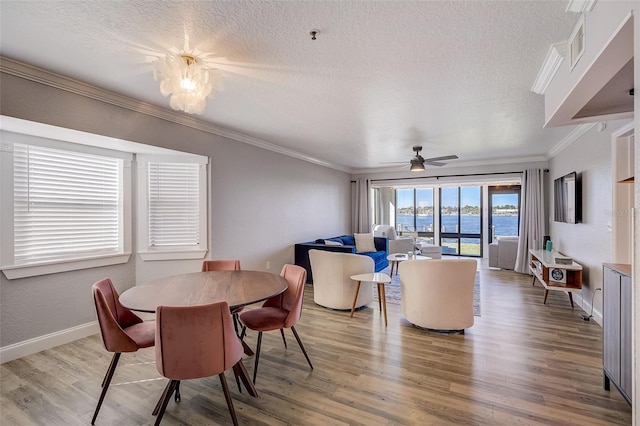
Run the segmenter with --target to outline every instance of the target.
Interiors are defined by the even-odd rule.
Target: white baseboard
[[[0,364],[29,355],[67,343],[98,333],[99,329],[97,321],[88,323],[31,339],[0,348]]]

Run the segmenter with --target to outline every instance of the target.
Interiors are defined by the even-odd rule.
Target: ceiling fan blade
[[[456,155],[446,155],[448,156],[434,157],[430,158],[426,158],[425,161],[432,161],[447,160],[458,159],[458,156]]]
[[[408,162],[404,161],[400,161],[402,162],[382,162],[379,164],[405,164]]]
[[[428,161],[425,160],[424,163],[432,166],[436,166],[438,167],[446,165],[447,163],[440,162]]]

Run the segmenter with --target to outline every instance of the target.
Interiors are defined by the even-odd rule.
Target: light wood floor
[[[531,278],[514,273],[483,268],[480,273],[482,315],[464,335],[445,335],[413,328],[402,318],[399,305],[389,305],[389,325],[386,329],[376,303],[349,318],[348,313],[322,309],[313,303],[313,288],[307,285],[303,315],[297,328],[315,367],[311,372],[291,333],[287,332],[289,348],[285,350],[278,332],[265,334],[257,384],[259,399],[237,391],[230,371],[227,375],[240,424],[290,425],[396,425],[440,425],[463,424],[486,425],[538,424],[557,425],[598,425],[631,424],[631,409],[615,390],[607,392],[602,389],[601,350],[602,329],[594,322],[582,321],[579,308],[571,309],[566,294],[551,294],[546,305],[542,304],[543,288],[531,286]],[[0,425],[88,425],[99,393],[101,380],[110,360],[97,335],[1,365]],[[152,410],[167,381],[156,372],[153,347],[134,354],[124,354],[98,418],[96,425],[153,425]],[[231,424],[218,377],[182,382],[182,402],[169,404],[162,425],[198,425]],[[251,374],[254,358],[246,358],[245,364]],[[252,332],[247,341],[253,346],[256,336]]]

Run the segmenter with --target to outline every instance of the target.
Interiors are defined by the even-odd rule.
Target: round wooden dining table
[[[205,304],[226,300],[232,309],[262,301],[283,293],[288,287],[287,281],[279,275],[266,272],[254,271],[211,271],[182,274],[158,279],[147,284],[132,287],[121,294],[119,300],[122,305],[131,310],[152,313],[156,311],[157,306],[189,306]]]
[[[128,309],[143,312],[154,313],[158,306],[190,306],[213,303],[226,300],[231,310],[235,308],[265,300],[283,293],[288,287],[287,281],[281,276],[270,273],[255,271],[208,271],[175,275],[155,280],[146,285],[135,286],[122,293],[119,298],[121,305]],[[241,368],[234,367],[236,378],[244,383],[250,395],[257,397],[258,393],[243,365]],[[250,356],[254,353],[245,342],[241,340],[245,354]]]

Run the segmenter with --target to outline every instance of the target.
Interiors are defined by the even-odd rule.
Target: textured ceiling
[[[551,44],[567,39],[579,15],[565,12],[566,1],[371,2],[365,1],[268,2],[254,1],[161,2],[139,1],[70,2],[6,1],[0,2],[0,54],[159,106],[169,108],[152,76],[151,60],[169,50],[182,47],[186,31],[192,47],[213,53],[224,90],[216,92],[200,119],[334,164],[354,169],[382,167],[384,161],[409,160],[413,144],[423,144],[425,157],[458,154],[460,162],[543,156],[572,130],[566,127],[543,129],[544,98],[529,91]],[[316,27],[321,32],[313,42],[308,33]]]

